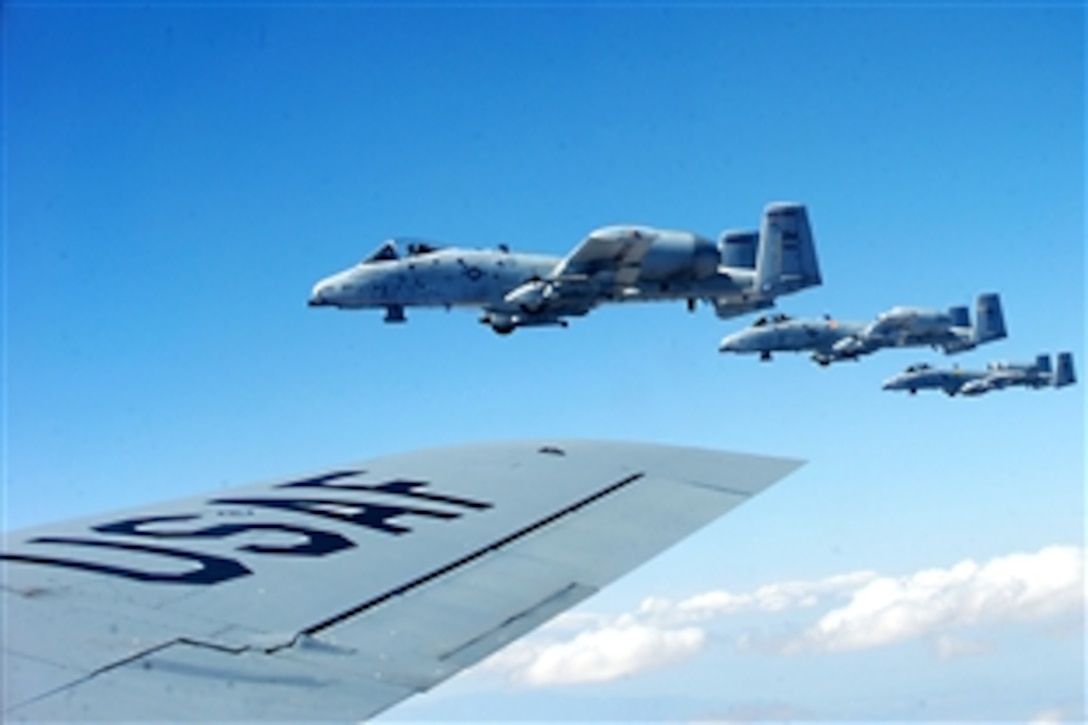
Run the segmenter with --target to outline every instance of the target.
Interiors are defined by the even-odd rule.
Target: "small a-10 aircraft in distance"
[[[924,389],[939,389],[950,395],[976,396],[992,391],[1015,386],[1035,388],[1049,387],[1058,388],[1070,385],[1076,381],[1072,354],[1068,352],[1058,353],[1056,366],[1052,368],[1050,355],[1038,355],[1035,362],[1030,364],[1018,364],[1003,362],[991,363],[986,370],[935,369],[927,364],[911,365],[903,372],[887,380],[883,385],[884,390],[905,390],[912,394]]]
[[[686,300],[690,310],[700,298],[711,303],[720,317],[727,318],[772,306],[776,297],[822,283],[806,208],[796,203],[772,203],[765,208],[760,231],[723,231],[718,244],[693,232],[638,226],[609,226],[594,231],[566,257],[511,252],[505,248],[486,250],[444,247],[421,242],[408,243],[403,256],[392,239],[359,264],[319,281],[313,290],[308,304],[346,309],[386,309],[385,322],[405,322],[405,307],[475,307],[483,310],[481,320],[502,335],[522,326],[567,325],[567,318],[585,315],[599,304],[611,302]]]
[[[832,362],[854,359],[890,347],[932,346],[950,354],[972,349],[978,345],[1007,337],[1007,332],[998,294],[981,294],[976,300],[976,321],[972,324],[967,307],[952,307],[947,312],[934,309],[898,306],[881,314],[872,322],[853,322],[830,319],[795,319],[782,314],[762,317],[749,327],[725,337],[719,345],[719,352],[758,353],[763,361],[770,361],[774,352],[811,352],[813,361],[826,366]]]

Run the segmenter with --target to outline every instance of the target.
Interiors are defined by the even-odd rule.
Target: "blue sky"
[[[469,673],[389,717],[790,718],[1084,718],[1083,598],[1058,613],[1032,604],[960,620],[962,596],[993,594],[994,571],[1040,572],[1051,546],[1084,551],[1084,388],[1000,393],[972,401],[883,393],[879,382],[913,361],[949,362],[926,350],[892,351],[825,371],[791,355],[767,364],[717,354],[716,341],[748,320],[719,321],[707,307],[690,316],[680,304],[602,309],[564,329],[523,330],[500,339],[463,312],[410,311],[407,326],[384,326],[376,314],[307,309],[309,286],[396,235],[563,254],[595,226],[632,222],[702,231],[754,225],[768,200],[803,200],[810,211],[826,285],[780,302],[791,314],[865,319],[895,304],[968,305],[979,291],[1001,291],[1011,338],[954,359],[964,367],[1070,349],[1085,372],[1084,10],[1077,4],[1035,7],[653,6],[402,8],[381,6],[92,7],[10,4],[5,7],[5,529],[234,485],[399,450],[467,440],[550,435],[642,439],[806,458],[808,465],[762,497],[625,579],[527,646],[557,646],[623,623],[651,636],[698,628],[702,643],[610,682],[533,685],[500,663]],[[850,649],[787,650],[870,584],[906,593],[923,570],[942,573],[951,613],[901,638]],[[697,623],[639,609],[650,596],[678,602],[710,592],[753,593],[790,582],[822,593],[806,606],[722,612]],[[828,578],[869,571],[850,588],[827,589]],[[951,573],[970,559],[978,576]]]

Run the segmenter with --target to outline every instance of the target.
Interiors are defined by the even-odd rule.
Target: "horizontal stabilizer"
[[[739,316],[748,314],[755,311],[770,308],[774,306],[773,302],[769,301],[757,300],[741,304],[732,301],[728,299],[721,299],[715,298],[711,300],[715,310],[716,315],[722,319],[728,319]]]

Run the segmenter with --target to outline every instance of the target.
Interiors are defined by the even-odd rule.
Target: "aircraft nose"
[[[719,342],[719,352],[747,352],[759,350],[759,341],[746,331],[741,331],[726,336]]]
[[[308,300],[308,306],[312,307],[327,306],[335,304],[330,297],[330,292],[329,285],[325,280],[315,285]]]
[[[741,349],[738,338],[733,334],[722,339],[719,344],[719,352],[733,352],[738,351]]]

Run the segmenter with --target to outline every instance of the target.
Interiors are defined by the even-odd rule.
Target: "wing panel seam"
[[[497,626],[472,638],[448,651],[437,656],[439,661],[446,661],[467,650],[478,643],[482,642],[507,628],[556,602],[560,601],[568,596],[581,590],[595,591],[593,587],[588,587],[577,582],[572,582],[549,595],[532,605],[508,617]]]
[[[597,501],[620,490],[645,477],[645,472],[637,472],[617,481],[598,491],[512,533],[419,577],[387,591],[306,628],[300,631],[300,635],[313,636],[320,632],[385,602],[426,584],[536,531]]]
[[[683,479],[670,479],[683,484],[702,489],[746,499],[755,495],[755,492],[724,486]]]

